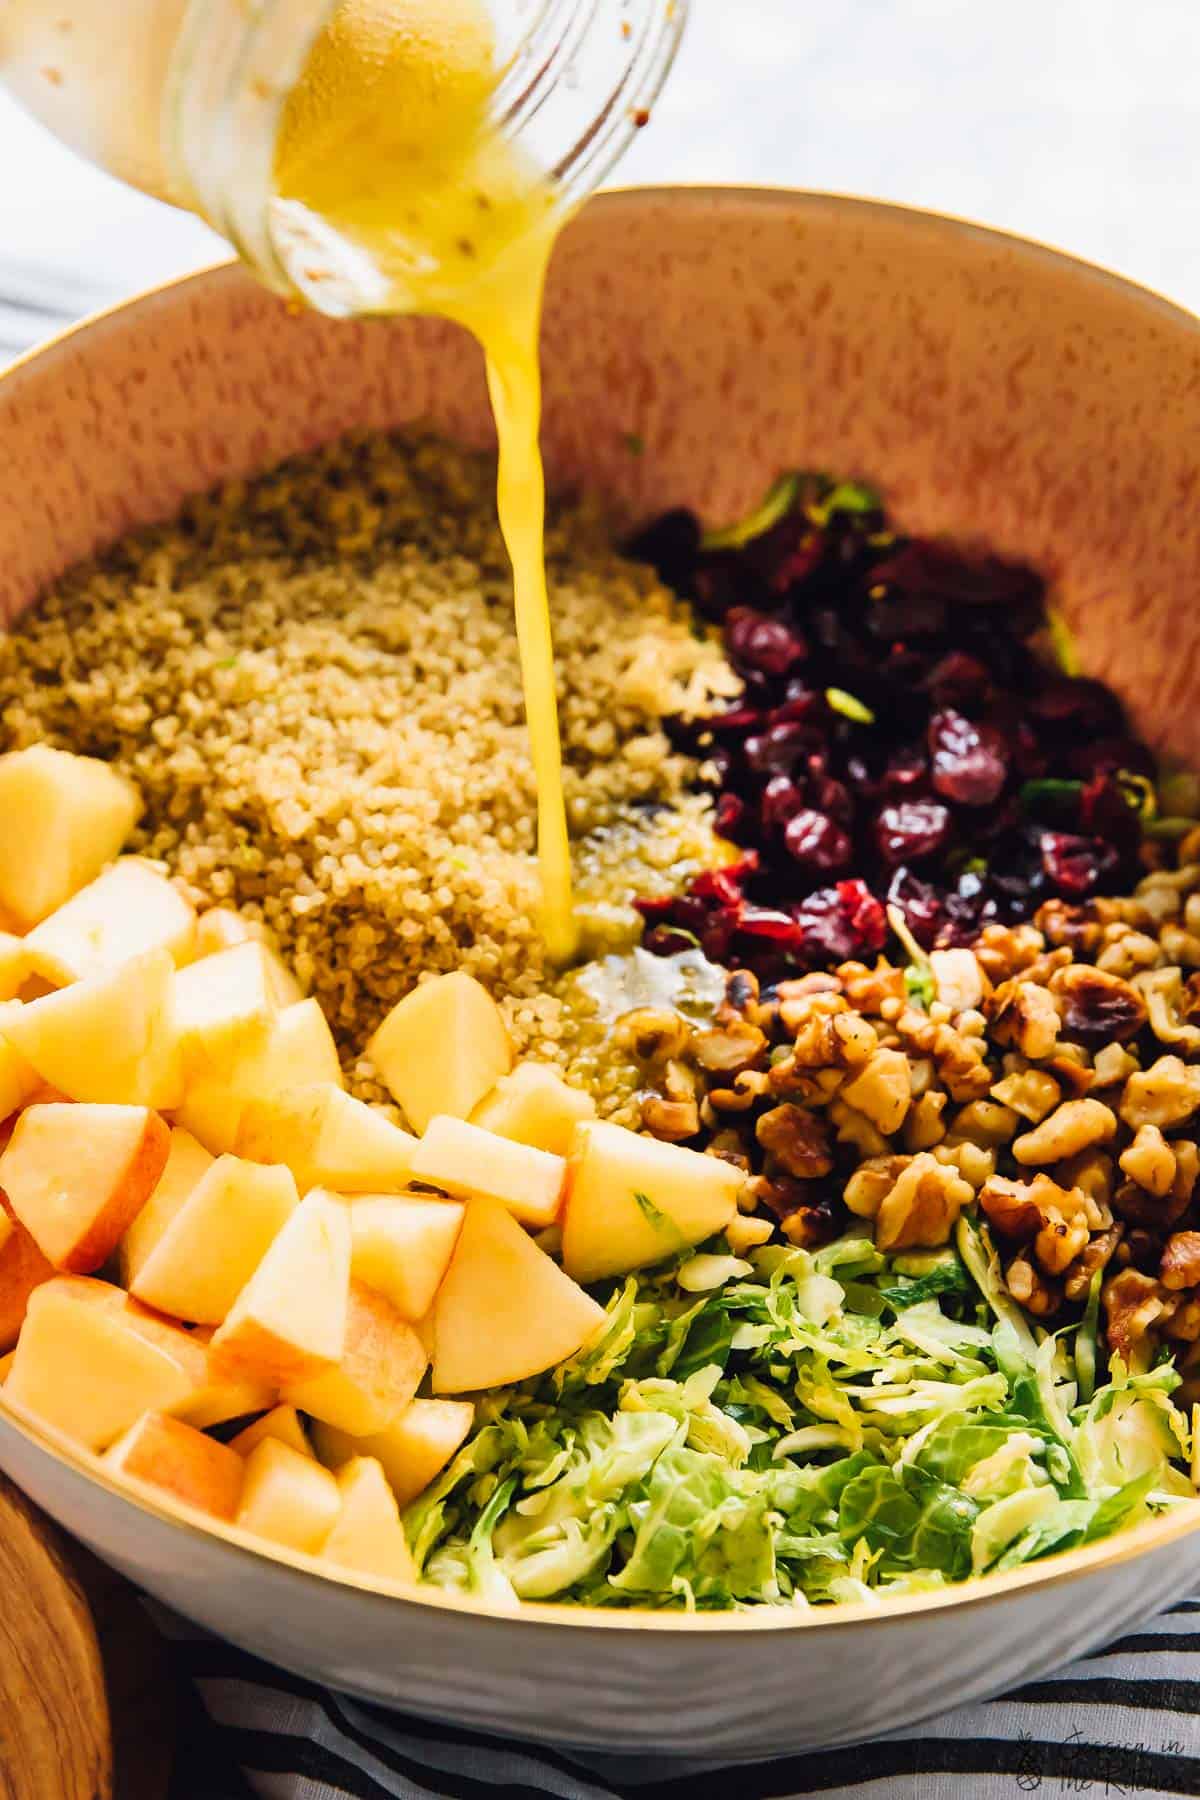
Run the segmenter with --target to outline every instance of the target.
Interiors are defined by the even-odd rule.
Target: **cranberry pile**
[[[658,519],[631,548],[704,618],[721,624],[727,656],[745,683],[744,697],[723,714],[696,724],[668,722],[675,741],[715,770],[717,829],[743,851],[739,861],[701,875],[675,899],[642,901],[646,947],[665,954],[697,943],[711,959],[745,966],[768,978],[880,951],[889,932],[885,904],[899,906],[915,939],[927,949],[967,942],[987,923],[1022,921],[1051,895],[1077,901],[1136,880],[1143,822],[1156,771],[1151,752],[1131,736],[1118,698],[1101,683],[1064,674],[1048,654],[1044,582],[1029,568],[891,532],[877,495],[860,485],[801,475],[780,481],[753,521],[705,538],[693,514],[676,510]]]

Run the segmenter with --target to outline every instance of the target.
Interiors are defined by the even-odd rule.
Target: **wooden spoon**
[[[62,1535],[0,1476],[0,1800],[164,1800],[169,1780],[174,1717],[174,1698],[161,1645],[131,1588]]]

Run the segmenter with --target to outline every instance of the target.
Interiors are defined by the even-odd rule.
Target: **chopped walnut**
[[[802,1069],[858,1069],[878,1050],[878,1039],[873,1027],[860,1015],[847,1011],[832,1015],[813,1014],[797,1030],[792,1055],[795,1066]]]
[[[698,1073],[679,1059],[671,1059],[666,1064],[661,1078],[665,1097],[674,1101],[695,1100],[702,1089]]]
[[[1166,1128],[1184,1123],[1200,1106],[1200,1067],[1186,1065],[1179,1056],[1167,1055],[1158,1058],[1147,1070],[1136,1072],[1129,1077],[1120,1104],[1121,1119],[1134,1130],[1147,1123]]]
[[[1171,1310],[1163,1316],[1162,1327],[1165,1335],[1173,1340],[1192,1342],[1200,1341],[1200,1297],[1190,1295],[1179,1299]]]
[[[1135,1347],[1154,1329],[1166,1310],[1166,1292],[1158,1281],[1136,1269],[1128,1268],[1108,1279],[1102,1291],[1102,1301],[1107,1319],[1107,1332],[1110,1348],[1127,1361]]]
[[[1108,941],[1098,956],[1096,966],[1100,970],[1121,978],[1128,978],[1143,970],[1159,967],[1167,960],[1163,946],[1153,937],[1124,925],[1107,927],[1106,936],[1109,931],[1121,934]]]
[[[1160,1266],[1160,1278],[1164,1287],[1173,1292],[1197,1286],[1200,1282],[1200,1231],[1187,1230],[1171,1235],[1164,1249]]]
[[[911,1091],[908,1061],[901,1051],[877,1048],[860,1072],[840,1090],[840,1098],[845,1104],[866,1115],[883,1135],[888,1135],[900,1129],[911,1102]]]
[[[1171,1148],[1176,1160],[1176,1172],[1172,1190],[1172,1198],[1178,1202],[1182,1211],[1191,1201],[1200,1169],[1200,1147],[1190,1139],[1172,1140]]]
[[[940,1163],[957,1168],[964,1178],[977,1191],[995,1174],[996,1152],[971,1142],[961,1141],[953,1143],[947,1140],[934,1147],[933,1154]]]
[[[1095,1074],[1089,1060],[1079,1046],[1059,1043],[1057,1054],[1046,1064],[1047,1072],[1051,1073],[1070,1098],[1078,1099],[1087,1095],[1095,1084]]]
[[[1054,1177],[1061,1187],[1081,1189],[1102,1213],[1111,1199],[1115,1183],[1115,1166],[1112,1156],[1097,1148],[1089,1148],[1056,1164],[1054,1168]]]
[[[931,1148],[944,1138],[946,1129],[941,1116],[949,1098],[944,1092],[932,1091],[923,1094],[913,1102],[903,1125],[903,1139],[906,1149],[913,1152]]]
[[[980,1207],[998,1234],[1003,1237],[1020,1240],[1032,1237],[1042,1225],[1042,1215],[1029,1184],[994,1175],[984,1186],[978,1194]]]
[[[661,1141],[682,1142],[698,1134],[700,1127],[700,1110],[695,1100],[670,1100],[655,1094],[647,1094],[641,1097],[641,1121],[648,1133]]]
[[[1045,940],[1041,931],[1032,925],[1026,924],[1010,927],[991,924],[985,927],[975,947],[975,953],[983,969],[993,982],[1003,982],[1031,965],[1044,952]]]
[[[1012,1146],[1012,1155],[1023,1165],[1049,1164],[1076,1154],[1092,1145],[1108,1141],[1116,1134],[1117,1122],[1112,1110],[1098,1101],[1087,1098],[1066,1101],[1033,1130],[1016,1139]]]
[[[756,1124],[756,1138],[768,1155],[789,1175],[801,1180],[814,1180],[832,1171],[833,1161],[825,1121],[817,1115],[791,1103],[784,1103],[760,1115]]]
[[[993,1036],[998,1043],[1011,1044],[1032,1060],[1047,1058],[1053,1054],[1060,1030],[1060,1015],[1050,991],[1033,981],[1013,978],[1001,984],[990,998],[988,1010]]]
[[[1034,924],[1052,947],[1068,947],[1075,955],[1086,955],[1097,949],[1101,942],[1102,928],[1093,906],[1088,903],[1074,905],[1059,899],[1052,899],[1039,906],[1034,918]]]
[[[1064,1275],[1064,1294],[1069,1301],[1076,1302],[1086,1300],[1095,1273],[1109,1264],[1120,1242],[1123,1230],[1121,1223],[1116,1223],[1092,1237]]]
[[[1144,997],[1151,1031],[1160,1042],[1180,1046],[1190,1054],[1200,1049],[1200,1027],[1186,1022],[1186,1004],[1181,971],[1177,967],[1154,970],[1136,977],[1134,984]]]
[[[951,1014],[979,1007],[989,984],[977,959],[971,950],[962,947],[943,950],[934,950],[930,955],[930,964],[937,990],[937,998],[949,1008]]]
[[[861,1156],[869,1158],[885,1154],[889,1148],[888,1143],[873,1122],[867,1115],[850,1106],[839,1097],[830,1104],[829,1117],[836,1130],[838,1141],[853,1146]]]
[[[748,1217],[738,1214],[725,1226],[725,1236],[734,1256],[742,1256],[748,1250],[766,1243],[773,1234],[774,1228],[772,1222],[766,1219]]]
[[[1097,967],[1081,963],[1072,963],[1057,970],[1050,980],[1049,989],[1061,1012],[1063,1028],[1067,1036],[1088,1043],[1123,1042],[1136,1035],[1146,1021],[1146,1005],[1143,995],[1135,985]]]
[[[1139,1066],[1137,1058],[1120,1044],[1112,1043],[1105,1046],[1096,1052],[1093,1065],[1096,1086],[1102,1088],[1125,1081]]]
[[[1139,1126],[1132,1143],[1119,1155],[1119,1165],[1127,1176],[1148,1192],[1159,1197],[1165,1197],[1172,1190],[1176,1173],[1176,1160],[1174,1152],[1156,1125]]]
[[[1020,1255],[1010,1263],[1005,1273],[1007,1285],[1012,1296],[1036,1318],[1052,1317],[1062,1304],[1062,1292],[1058,1285],[1046,1279],[1026,1256]]]
[[[884,1001],[891,999],[904,1003],[906,992],[905,971],[880,956],[873,970],[861,963],[852,961],[840,965],[837,972],[847,998],[852,1007],[865,1014],[878,1014]]]
[[[711,1073],[734,1074],[753,1067],[768,1046],[763,1030],[742,1020],[733,1020],[719,1028],[696,1033],[689,1044],[691,1057],[700,1068]]]
[[[667,1060],[681,1055],[689,1043],[691,1029],[687,1020],[677,1013],[660,1009],[639,1008],[624,1015],[616,1021],[613,1038],[619,1047],[630,1050],[638,1060],[648,1063]]]
[[[829,1017],[849,1010],[849,1004],[836,984],[815,988],[806,977],[798,980],[781,982],[776,990],[781,1024],[788,1031],[800,1034],[815,1020]]]
[[[947,1024],[937,1024],[916,1008],[905,1007],[900,1010],[894,1022],[897,1036],[911,1054],[932,1058],[938,1075],[955,1101],[961,1103],[985,1097],[992,1083],[992,1074],[985,1061],[987,1048],[985,1040],[966,1035],[962,1030]]]
[[[884,1154],[868,1158],[857,1167],[847,1181],[843,1195],[845,1205],[858,1217],[875,1218],[883,1200],[912,1159],[906,1156]]]
[[[930,1153],[921,1153],[910,1160],[881,1202],[876,1217],[876,1241],[880,1249],[891,1250],[914,1247],[937,1247],[948,1242],[962,1210],[973,1198],[972,1188],[956,1171],[941,1164]]]
[[[837,1234],[838,1226],[836,1216],[831,1207],[806,1205],[797,1208],[782,1219],[780,1228],[789,1241],[801,1248],[812,1249],[829,1242]]]
[[[737,1113],[749,1110],[760,1097],[768,1091],[770,1085],[766,1071],[745,1070],[735,1075],[730,1086],[710,1089],[705,1104],[716,1113]]]
[[[1016,1111],[992,1099],[972,1101],[960,1109],[950,1123],[949,1142],[971,1142],[986,1148],[995,1148],[1009,1142],[1018,1130],[1020,1119]]]
[[[1062,1091],[1058,1082],[1044,1070],[1029,1068],[1008,1075],[1001,1081],[993,1085],[990,1091],[992,1098],[1034,1124],[1038,1123],[1051,1112],[1061,1099]]]

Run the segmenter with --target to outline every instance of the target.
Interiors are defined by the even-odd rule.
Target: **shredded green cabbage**
[[[1170,1398],[1179,1378],[1169,1364],[1131,1375],[1117,1358],[1097,1386],[1095,1310],[1057,1336],[1034,1331],[1005,1291],[998,1260],[983,1231],[964,1222],[956,1248],[884,1257],[860,1230],[815,1253],[775,1244],[735,1260],[722,1237],[703,1247],[723,1283],[694,1292],[696,1252],[611,1287],[605,1326],[575,1358],[541,1378],[481,1399],[474,1436],[405,1518],[425,1579],[505,1604],[531,1600],[706,1610],[833,1603],[931,1589],[1086,1543],[1192,1497],[1188,1424]]]

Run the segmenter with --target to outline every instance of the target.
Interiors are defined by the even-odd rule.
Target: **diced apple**
[[[258,1444],[266,1439],[275,1439],[302,1455],[311,1456],[312,1452],[308,1439],[295,1407],[285,1404],[280,1404],[255,1421],[230,1441],[230,1448],[243,1457],[248,1457]]]
[[[235,1521],[239,1526],[267,1540],[298,1551],[313,1552],[326,1540],[341,1511],[341,1495],[336,1479],[313,1458],[301,1454],[275,1438],[266,1438],[255,1447],[245,1464],[241,1500]]]
[[[513,1064],[513,1046],[495,1002],[478,981],[460,970],[420,984],[393,1008],[368,1044],[368,1051],[381,1077],[415,1131],[423,1133],[430,1120],[441,1113],[464,1120]]]
[[[103,1460],[111,1471],[154,1485],[186,1505],[222,1520],[232,1520],[237,1512],[245,1471],[241,1458],[233,1450],[165,1413],[146,1413],[106,1452]]]
[[[31,1100],[44,1085],[38,1073],[5,1038],[0,1037],[0,1121],[8,1119]]]
[[[0,929],[0,1001],[5,1001],[18,996],[30,973],[25,948],[25,940],[21,937]]]
[[[146,1256],[131,1284],[131,1291],[146,1304],[190,1322],[221,1325],[300,1200],[290,1170],[277,1166],[266,1167],[227,1154],[216,1160],[202,1177]]]
[[[0,904],[26,927],[38,923],[98,875],[117,854],[142,811],[141,799],[133,785],[105,762],[38,745],[0,757]]]
[[[45,1104],[31,1106],[20,1115],[9,1143],[0,1156],[0,1182],[14,1213],[34,1238],[43,1254],[59,1269],[86,1274],[104,1263],[150,1196],[165,1167],[171,1135],[162,1118],[143,1107],[93,1104]]]
[[[317,1001],[310,999],[285,1007],[273,1020],[262,1044],[238,1057],[227,1070],[192,1078],[176,1119],[214,1154],[234,1150],[244,1109],[252,1099],[269,1097],[289,1088],[326,1083],[342,1086],[340,1063],[332,1034]]]
[[[172,1128],[166,1166],[150,1198],[126,1231],[119,1247],[121,1282],[131,1288],[143,1264],[214,1161],[213,1156],[186,1131],[177,1126]]]
[[[278,1010],[264,944],[251,940],[195,961],[179,973],[175,990],[176,1024],[188,1082],[207,1074],[224,1072],[248,1052],[263,1048]]]
[[[135,957],[109,972],[80,980],[58,992],[28,1003],[9,1002],[0,1007],[0,1032],[44,1080],[73,1100],[149,1106],[169,1110],[178,1103],[181,1093],[181,1074],[173,1006],[174,964],[168,952],[160,948]]]
[[[519,1381],[552,1367],[575,1353],[606,1317],[604,1310],[540,1250],[505,1208],[491,1200],[476,1200],[469,1203],[458,1243],[434,1306],[433,1388],[438,1393],[471,1392]]]
[[[347,1307],[344,1349],[337,1367],[285,1388],[285,1398],[301,1410],[354,1435],[367,1436],[393,1423],[410,1404],[428,1363],[424,1350],[412,1329],[382,1295],[352,1279]]]
[[[399,1190],[405,1186],[417,1141],[374,1108],[344,1092],[340,1085],[328,1082],[286,1089],[271,1097],[251,1099],[241,1116],[236,1147],[240,1155],[261,1163],[282,1163],[291,1169],[302,1192],[321,1185],[342,1193]]]
[[[471,1114],[471,1122],[489,1132],[565,1158],[577,1123],[595,1116],[595,1103],[590,1095],[567,1084],[557,1070],[543,1063],[529,1061],[520,1063],[496,1085]]]
[[[578,1125],[568,1165],[562,1258],[564,1269],[578,1281],[589,1282],[651,1264],[720,1232],[735,1213],[744,1174],[721,1159],[633,1132],[611,1123],[591,1121]]]
[[[278,1397],[277,1386],[237,1374],[227,1374],[215,1367],[208,1352],[213,1334],[212,1326],[200,1326],[184,1334],[192,1347],[192,1354],[200,1360],[194,1376],[195,1386],[184,1400],[170,1409],[173,1415],[188,1423],[205,1430],[214,1426],[260,1413],[274,1405]],[[159,1317],[130,1299],[130,1308],[144,1315],[142,1328],[147,1329],[146,1320]]]
[[[340,1515],[318,1550],[319,1555],[342,1570],[415,1582],[417,1571],[400,1518],[397,1503],[378,1461],[362,1455],[345,1464],[336,1479],[341,1501]]]
[[[154,864],[133,856],[119,859],[35,927],[23,941],[29,970],[57,987],[114,969],[135,956],[157,947],[166,950],[178,966],[190,957],[195,931],[195,910],[181,892]]]
[[[313,1428],[315,1445],[321,1460],[336,1471],[357,1455],[377,1459],[401,1509],[423,1492],[457,1452],[473,1426],[475,1409],[471,1402],[415,1398],[402,1416],[382,1433],[357,1439],[317,1420]]]
[[[0,1209],[4,1224],[4,1241],[0,1251],[0,1350],[7,1351],[16,1343],[32,1293],[54,1275],[53,1265],[47,1260],[28,1231],[5,1210]]]
[[[352,1267],[355,1276],[386,1297],[403,1317],[413,1323],[427,1314],[447,1267],[462,1223],[463,1205],[426,1196],[404,1195],[366,1195],[351,1201]]]
[[[249,941],[265,941],[265,927],[246,918],[232,908],[214,907],[201,912],[197,920],[195,954],[196,958],[204,958]]]
[[[121,1294],[115,1304],[95,1304],[77,1293],[78,1278],[66,1277],[46,1282],[32,1293],[5,1388],[6,1397],[93,1451],[106,1449],[146,1411],[169,1410],[185,1399],[194,1384],[188,1369],[159,1342],[137,1330],[124,1313]]]
[[[565,1159],[511,1140],[497,1137],[476,1125],[443,1115],[431,1121],[417,1146],[412,1161],[412,1179],[438,1187],[455,1197],[495,1199],[522,1223],[537,1229],[552,1223],[561,1208],[566,1173]]]
[[[211,1354],[217,1371],[243,1374],[284,1388],[319,1375],[340,1361],[345,1344],[350,1278],[351,1241],[348,1209],[343,1202],[321,1190],[313,1190],[292,1213],[213,1338]]]

